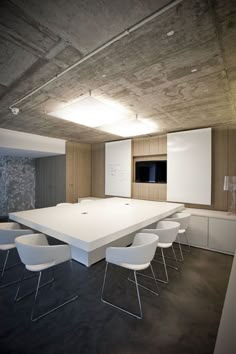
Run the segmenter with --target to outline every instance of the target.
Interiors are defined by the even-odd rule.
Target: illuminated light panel
[[[96,128],[104,125],[113,123],[123,119],[127,116],[127,112],[118,108],[114,109],[114,107],[104,103],[90,96],[70,104],[62,108],[49,113],[47,113],[51,116],[59,118],[79,124],[93,128]]]
[[[149,122],[144,122],[143,120],[137,119],[131,119],[127,120],[124,120],[108,126],[100,127],[99,129],[108,133],[116,135],[123,137],[130,137],[148,134],[155,132],[158,130],[157,125],[153,123]]]

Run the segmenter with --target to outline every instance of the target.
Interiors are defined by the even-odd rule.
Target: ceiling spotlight
[[[12,108],[11,106],[10,109],[13,115],[18,115],[20,110],[18,109],[20,108],[14,107]]]
[[[194,68],[190,71],[193,73],[198,71],[198,69],[196,68]]]
[[[174,35],[175,32],[172,30],[168,32],[167,35],[169,37],[173,35]]]

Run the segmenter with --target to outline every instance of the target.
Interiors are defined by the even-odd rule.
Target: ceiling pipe
[[[43,84],[19,99],[9,106],[9,108],[13,113],[13,107],[24,101],[36,93],[61,77],[68,72],[89,59],[114,43],[125,37],[143,26],[157,17],[161,15],[170,9],[174,7],[184,0],[175,0],[155,12],[124,31],[110,40],[108,41],[80,59],[76,62],[60,73],[56,75],[52,78]]]

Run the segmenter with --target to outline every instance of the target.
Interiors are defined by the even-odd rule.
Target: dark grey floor
[[[89,268],[87,268],[73,261],[73,274],[69,263],[58,266],[56,273],[56,282],[51,286],[41,289],[40,310],[44,309],[57,299],[68,297],[75,292],[79,295],[78,300],[34,323],[29,318],[33,297],[31,296],[18,303],[14,303],[13,299],[16,289],[16,285],[0,290],[0,353],[31,353],[101,354],[178,354],[212,354],[220,318],[233,257],[193,248],[191,254],[185,253],[185,260],[180,273],[170,269],[170,284],[166,286],[161,284],[160,296],[157,297],[141,289],[141,294],[144,316],[144,320],[138,320],[104,304],[100,300],[100,294],[105,264],[104,260]],[[117,267],[111,267],[108,278],[109,283],[106,294],[118,304],[126,304],[133,310],[137,309],[134,285],[127,280],[127,272]],[[9,277],[15,277],[19,276],[22,266],[9,273]],[[146,285],[153,285],[147,279],[139,278]],[[36,279],[32,279],[26,286],[33,286]],[[161,274],[160,265],[154,264],[155,268]]]

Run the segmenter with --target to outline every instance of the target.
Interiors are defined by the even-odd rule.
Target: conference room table
[[[45,234],[69,244],[71,248],[72,258],[88,267],[105,257],[105,251],[108,246],[126,246],[132,243],[133,238],[136,233],[143,228],[149,227],[158,221],[165,218],[176,212],[184,209],[184,204],[150,201],[116,197],[93,200],[82,203],[77,203],[10,213],[9,217],[10,219],[34,230]]]

